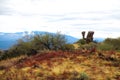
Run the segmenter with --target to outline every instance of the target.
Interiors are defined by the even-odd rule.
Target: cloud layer
[[[0,0],[0,32],[8,32],[27,31],[37,30],[42,31],[55,32],[60,31],[64,34],[66,34],[79,38],[81,38],[81,31],[88,31],[90,30],[95,31],[95,37],[100,37],[104,38],[109,37],[119,37],[120,33],[120,1],[118,0]]]

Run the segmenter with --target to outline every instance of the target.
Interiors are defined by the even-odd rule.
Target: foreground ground
[[[72,52],[52,51],[48,51],[50,52],[45,52],[32,56],[23,56],[6,60],[0,62],[0,80],[120,80],[120,53],[115,52],[111,51],[102,52],[100,51],[93,52],[77,51]]]

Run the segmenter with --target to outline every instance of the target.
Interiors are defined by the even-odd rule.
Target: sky
[[[120,37],[120,0],[0,0],[0,32],[13,32],[30,31],[28,32],[35,31],[42,31],[53,32],[55,33],[59,31],[63,34],[71,35],[72,36],[77,38],[81,38],[81,32],[84,31],[88,32],[89,31],[93,31],[95,32],[94,37],[99,38],[106,38],[111,37],[113,38]]]

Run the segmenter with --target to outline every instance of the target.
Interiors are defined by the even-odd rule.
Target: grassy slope
[[[84,74],[88,76],[90,79],[91,80],[119,80],[120,78],[120,53],[104,52],[96,52],[92,54],[93,53],[84,53],[80,51],[72,52],[64,52],[60,51],[56,52],[52,51],[53,52],[48,52],[40,54],[35,55],[30,57],[23,56],[18,58],[15,58],[3,61],[0,62],[0,68],[2,65],[3,69],[0,70],[0,79],[3,80],[71,80],[76,80],[72,78],[79,78],[80,80],[80,74]],[[102,56],[100,55],[101,53],[102,55]],[[111,59],[112,57],[113,59],[113,60]],[[111,57],[110,59],[108,58]]]

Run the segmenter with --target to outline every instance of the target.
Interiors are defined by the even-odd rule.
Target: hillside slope
[[[91,53],[82,51],[66,52],[60,51],[47,51],[49,52],[44,52],[30,57],[24,56],[3,61],[0,62],[0,79],[5,80],[43,80],[81,80],[120,80],[120,53],[112,53],[111,51],[103,52],[95,52]]]

